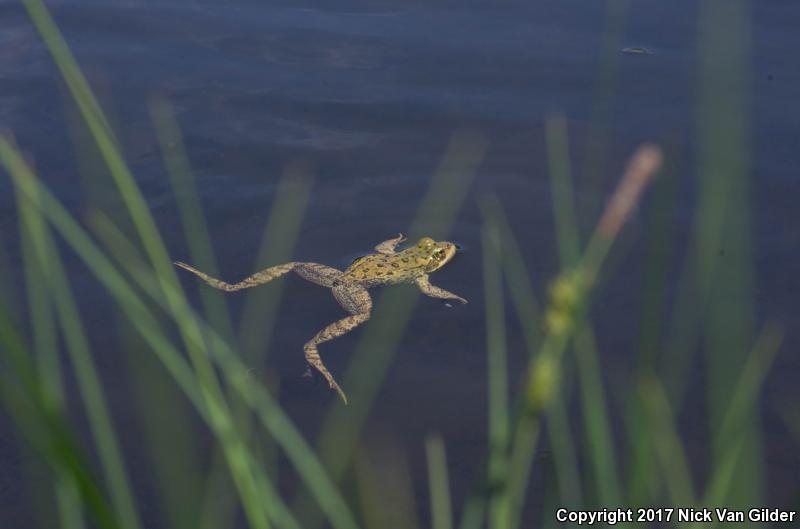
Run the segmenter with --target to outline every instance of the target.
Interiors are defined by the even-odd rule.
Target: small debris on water
[[[623,53],[632,54],[647,55],[651,55],[654,53],[649,49],[644,47],[635,46],[631,47],[626,47],[621,50]]]

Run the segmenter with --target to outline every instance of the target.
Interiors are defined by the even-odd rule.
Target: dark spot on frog
[[[400,264],[392,262],[394,263],[391,263],[391,266],[394,268],[399,268],[399,265]]]

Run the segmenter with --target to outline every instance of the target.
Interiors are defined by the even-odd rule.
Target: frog
[[[339,305],[347,312],[348,316],[332,323],[322,329],[304,345],[305,360],[324,377],[332,390],[336,391],[346,405],[347,396],[322,361],[318,349],[320,344],[345,335],[370,319],[372,308],[372,301],[368,288],[404,283],[414,283],[423,294],[433,298],[458,301],[466,305],[467,299],[432,284],[429,279],[429,274],[438,270],[451,261],[458,250],[456,244],[446,241],[436,241],[430,237],[422,237],[416,245],[397,251],[397,246],[407,240],[401,232],[397,237],[382,242],[374,247],[376,253],[366,255],[355,260],[343,271],[325,265],[312,262],[292,262],[266,268],[236,283],[228,283],[208,275],[183,262],[173,264],[198,276],[209,286],[229,292],[259,286],[291,272],[310,282],[330,289]]]

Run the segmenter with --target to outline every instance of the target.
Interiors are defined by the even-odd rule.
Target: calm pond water
[[[697,2],[631,1],[622,38],[609,41],[603,33],[614,25],[603,2],[515,1],[501,3],[474,1],[450,2],[225,2],[109,2],[69,1],[49,3],[66,39],[108,110],[128,159],[174,258],[189,259],[173,195],[151,123],[147,98],[163,93],[175,106],[223,277],[231,280],[250,274],[281,173],[286,164],[300,159],[310,165],[315,178],[293,258],[343,267],[374,244],[407,228],[455,131],[472,130],[486,139],[487,151],[450,235],[466,249],[450,266],[433,276],[434,282],[471,300],[470,305],[448,308],[433,299],[420,299],[366,428],[366,436],[395,436],[408,453],[422,527],[428,518],[423,439],[429,432],[441,431],[447,445],[457,509],[477,477],[486,446],[485,345],[479,195],[496,192],[508,214],[539,294],[558,270],[544,140],[544,119],[557,110],[567,118],[581,221],[588,231],[632,150],[644,140],[662,142],[679,163],[674,221],[676,241],[667,274],[669,292],[675,289],[692,225],[697,145]],[[752,3],[753,67],[750,88],[756,313],[759,322],[774,317],[790,332],[761,399],[770,505],[796,505],[800,487],[800,459],[778,412],[798,397],[798,318],[800,225],[796,211],[800,70],[798,66],[800,3],[774,0]],[[75,111],[43,45],[17,2],[0,0],[0,128],[12,131],[43,179],[71,211],[80,214],[89,201],[114,209],[110,183],[76,151]],[[329,293],[292,277],[287,280],[266,366],[281,380],[280,401],[309,437],[315,433],[334,394],[303,376],[302,343],[322,326],[342,315]],[[629,226],[612,261],[613,271],[598,300],[596,327],[604,375],[610,387],[625,387],[636,345],[645,229],[641,214]],[[118,325],[109,301],[77,259],[67,254],[67,263],[91,336],[136,483],[145,489],[147,456],[136,448],[139,432],[122,351],[115,348]],[[9,420],[0,416],[0,517],[3,527],[33,527],[21,459]],[[0,231],[14,286],[4,295],[23,311],[22,274],[12,189],[5,175],[0,179]],[[509,308],[509,362],[515,387],[526,360],[523,337],[513,311]],[[357,336],[348,336],[321,349],[332,372],[344,373]],[[708,441],[702,414],[686,411],[689,445],[704,446]],[[143,492],[143,517],[154,525],[159,515],[151,492]],[[702,379],[690,380],[689,398],[703,396]],[[230,298],[233,316],[241,313],[242,297]],[[651,54],[620,53],[623,47],[645,47]],[[536,499],[526,517],[537,520]]]

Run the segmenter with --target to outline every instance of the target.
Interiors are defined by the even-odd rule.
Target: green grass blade
[[[614,454],[596,350],[592,330],[587,322],[577,333],[575,345],[583,408],[583,416],[587,434],[590,458],[594,468],[595,488],[602,505],[620,505],[620,495]],[[562,267],[567,270],[575,266],[579,258],[580,239],[570,171],[566,123],[563,117],[553,117],[547,120],[546,133],[556,237]],[[554,439],[554,446],[558,445],[560,439]]]
[[[494,491],[489,504],[490,528],[495,529],[504,529],[510,526],[510,509],[508,492],[506,488],[508,468],[509,430],[507,348],[506,341],[505,316],[502,275],[500,237],[493,225],[486,223],[482,231],[482,238],[487,338],[488,415],[489,448],[488,477],[489,485]]]
[[[430,505],[432,520],[431,529],[453,529],[451,498],[444,441],[440,434],[427,437],[425,443],[430,495]]]
[[[484,497],[476,494],[467,499],[464,506],[461,521],[459,525],[459,529],[480,529],[485,527],[484,522],[486,507],[486,501]]]
[[[647,425],[645,430],[652,445],[666,483],[672,505],[682,505],[691,506],[695,504],[696,498],[689,468],[689,464],[680,439],[675,426],[675,419],[666,393],[660,382],[652,375],[644,375],[638,385],[638,393],[642,401]],[[642,428],[641,423],[638,428]]]
[[[188,245],[190,257],[189,261],[217,278],[219,273],[209,236],[209,232],[200,202],[195,183],[173,108],[164,97],[152,96],[150,100],[150,113],[176,200],[184,235]],[[202,512],[197,514],[199,520],[214,527],[223,527],[231,525],[236,513],[235,497],[218,494],[217,489],[230,486],[225,451],[218,448],[213,455],[205,485],[206,493],[217,500],[201,500]],[[228,342],[233,342],[234,332],[223,293],[214,289],[201,288],[200,293],[209,323],[221,332]],[[232,413],[245,439],[248,435],[249,427],[248,418],[241,402],[232,397]],[[108,219],[98,219],[97,228],[116,229]],[[111,238],[122,239],[118,234],[108,234]],[[161,445],[154,445],[153,450],[161,450]]]
[[[67,422],[45,399],[41,381],[25,344],[12,325],[7,311],[0,298],[0,356],[7,364],[0,371],[0,402],[14,423],[29,447],[38,453],[59,479],[70,481],[76,485],[82,504],[98,526],[104,529],[115,529],[121,527],[103,495],[92,473],[91,468],[76,442]]]
[[[732,443],[725,451],[721,461],[735,465],[735,461],[740,461],[740,452],[744,451],[745,457],[754,457],[753,449],[747,445],[752,442],[751,435],[757,424],[754,414],[758,400],[758,393],[771,367],[782,342],[784,331],[775,324],[768,324],[761,333],[747,358],[738,381],[732,392],[729,403],[721,421],[720,433]],[[736,473],[728,477],[726,464],[720,464],[717,473],[710,481],[705,499],[707,506],[726,504],[731,501],[731,493],[736,494],[735,485]],[[742,469],[731,469],[737,471]]]
[[[518,316],[527,347],[531,357],[537,351],[542,339],[540,306],[535,295],[528,269],[512,230],[508,219],[504,212],[499,200],[494,196],[487,196],[481,205],[485,221],[491,224],[500,236],[502,254],[501,258],[504,275],[508,284],[514,286],[508,290]]]
[[[118,441],[114,429],[98,373],[93,361],[88,342],[67,278],[51,237],[39,212],[41,207],[37,196],[29,197],[22,195],[17,187],[19,214],[34,247],[39,269],[43,271],[56,309],[71,361],[76,373],[80,392],[110,491],[113,504],[125,529],[136,529],[141,526]],[[0,157],[7,165],[15,181],[33,177],[23,165],[12,164],[3,152]]]
[[[519,319],[531,359],[537,353],[541,340],[541,320],[539,306],[534,294],[527,268],[506,216],[498,199],[492,196],[483,201],[483,211],[486,222],[491,225],[501,234],[502,262],[505,276],[510,288],[510,294]],[[564,404],[559,397],[548,412],[548,432],[555,461],[561,498],[565,505],[569,505],[577,508],[582,502],[574,445],[567,421]],[[519,516],[523,498],[512,499],[512,519]],[[524,429],[519,433],[524,439],[529,433]],[[519,486],[513,489],[520,490]]]
[[[184,234],[191,258],[191,262],[214,277],[218,276],[219,272],[209,235],[209,231],[188,159],[173,108],[166,99],[154,97],[150,100],[151,116],[178,207]],[[201,296],[208,319],[225,337],[233,338],[233,330],[222,292],[211,289],[201,289]]]
[[[57,343],[57,331],[52,308],[47,290],[47,271],[42,269],[38,261],[29,222],[20,222],[20,238],[25,276],[25,282],[30,314],[33,348],[36,352],[39,375],[48,381],[41,387],[45,392],[44,398],[55,409],[61,409],[64,403],[63,382],[60,366]]]
[[[258,270],[277,264],[290,262],[309,200],[313,178],[310,168],[301,163],[289,163],[285,169],[269,214],[256,260],[254,270]],[[285,282],[277,282],[268,289],[254,289],[248,292],[242,312],[239,334],[243,355],[248,361],[255,361],[261,358],[270,341]]]
[[[56,481],[55,485],[57,502],[60,516],[61,529],[83,529],[86,527],[81,510],[78,488],[73,478],[66,476],[60,476]]]
[[[576,212],[573,195],[573,187],[570,163],[566,122],[562,115],[548,117],[546,124],[546,133],[548,160],[551,189],[551,199],[555,223],[556,237],[561,265],[568,268],[575,265],[580,253],[580,239]]]
[[[588,450],[594,470],[595,488],[601,505],[620,505],[621,501],[619,481],[616,469],[616,461],[607,409],[607,401],[605,397],[602,383],[601,372],[594,336],[587,323],[576,334],[574,344],[581,390],[583,416],[589,445]]]
[[[401,444],[389,437],[377,436],[360,444],[358,453],[354,456],[354,476],[361,508],[360,513],[365,529],[383,529],[389,527],[400,527],[410,529],[419,529],[414,493],[406,455]]]
[[[730,507],[741,508],[762,504],[765,489],[760,434],[752,413],[746,421],[745,440],[731,438],[723,427],[733,390],[729,382],[740,377],[742,361],[748,356],[747,345],[753,342],[755,323],[753,296],[753,276],[750,234],[752,230],[750,203],[752,190],[749,173],[751,163],[748,134],[751,67],[751,31],[748,3],[740,0],[704,4],[699,15],[698,32],[699,72],[698,131],[700,142],[698,158],[699,201],[696,223],[698,258],[697,263],[703,301],[707,301],[704,331],[707,373],[707,396],[712,440],[711,459],[714,465],[728,459],[729,444],[742,442],[743,457],[739,458],[726,502]]]

